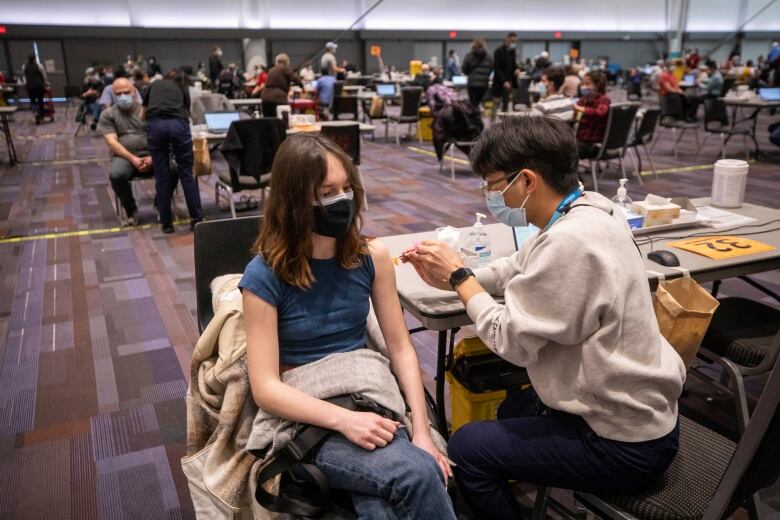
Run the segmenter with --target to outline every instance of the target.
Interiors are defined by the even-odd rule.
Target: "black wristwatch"
[[[475,275],[471,269],[464,267],[462,267],[452,272],[449,278],[449,283],[454,290],[463,282],[468,278]]]

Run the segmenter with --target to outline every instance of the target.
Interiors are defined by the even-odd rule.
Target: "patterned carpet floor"
[[[179,463],[185,448],[185,395],[188,382],[190,353],[197,339],[192,241],[181,193],[176,201],[177,233],[161,234],[152,205],[154,190],[151,180],[135,183],[143,225],[133,229],[120,228],[107,176],[108,152],[102,138],[88,134],[75,137],[72,116],[60,108],[54,123],[34,126],[30,112],[19,112],[11,125],[21,165],[9,167],[4,148],[0,148],[0,474],[0,517],[12,519],[194,519],[188,488]],[[450,180],[448,165],[441,174],[430,144],[406,142],[399,147],[385,142],[380,129],[376,141],[364,140],[361,170],[368,192],[369,210],[365,216],[365,234],[379,236],[427,230],[443,225],[470,226],[475,211],[485,211],[477,183],[462,155],[456,161],[456,180]],[[671,136],[663,132],[653,154],[659,179],[644,171],[642,187],[632,179],[628,192],[636,199],[647,194],[704,196],[709,194],[712,162],[720,155],[714,138],[696,158],[693,136],[683,138],[677,160],[671,153]],[[751,202],[780,208],[780,152],[767,141],[766,126],[778,116],[760,114],[758,139],[766,154],[752,164],[746,197]],[[429,386],[434,371],[436,340],[431,332],[413,336]],[[207,219],[229,218],[228,208],[214,205],[214,177],[200,180],[201,197]],[[772,303],[766,296],[739,282],[725,281],[721,294],[739,294]],[[780,492],[777,485],[762,494],[763,506],[774,515],[780,512]],[[602,193],[613,195],[619,174],[612,168],[600,182]],[[777,272],[758,275],[757,280],[780,292],[780,277]],[[742,157],[740,142],[729,144],[729,156]],[[223,160],[215,153],[214,169],[227,169]],[[728,419],[730,411],[722,404],[717,412]],[[750,386],[753,393],[760,393],[760,381]]]

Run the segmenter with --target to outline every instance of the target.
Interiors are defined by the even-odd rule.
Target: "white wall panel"
[[[373,5],[374,0],[339,0],[335,2],[324,2],[320,0],[2,0],[2,22],[7,24],[54,25],[237,28],[308,28],[345,29],[365,10]],[[386,0],[358,25],[358,29],[559,31],[574,31],[666,31],[666,0],[493,0],[483,3],[466,0]],[[767,0],[691,0],[687,31],[714,31],[733,30],[738,26],[741,12],[740,5],[746,1],[745,16],[750,16],[766,5]],[[747,26],[747,30],[780,30],[780,1]]]

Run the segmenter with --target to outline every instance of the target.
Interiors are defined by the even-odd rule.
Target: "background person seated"
[[[566,67],[566,74],[563,85],[561,89],[561,94],[567,97],[573,98],[578,96],[581,82],[579,75],[579,65],[575,64],[572,64]]]
[[[130,183],[133,178],[143,174],[152,175],[152,163],[143,122],[140,117],[141,103],[134,98],[135,89],[128,79],[119,78],[112,85],[117,104],[102,112],[99,122],[99,131],[104,137],[112,153],[109,177],[112,188],[117,195],[127,215],[126,225],[137,225],[139,221],[137,207]]]
[[[606,94],[606,75],[600,71],[594,71],[585,75],[580,89],[582,96],[574,107],[575,114],[579,114],[579,125],[577,131],[577,140],[580,159],[596,157],[598,150],[595,146],[603,141],[606,129],[611,100]]]
[[[98,102],[102,106],[104,111],[115,105],[116,101],[116,97],[113,86],[113,82],[104,87]],[[135,102],[140,105],[142,101],[142,98],[139,92],[130,84],[134,91]],[[117,78],[120,79],[127,79],[125,78]]]
[[[331,109],[334,98],[335,84],[337,80],[335,75],[325,74],[312,84],[314,89],[317,94],[317,104],[321,119],[326,120],[330,120],[331,116]]]
[[[77,121],[86,123],[86,113],[87,111],[92,115],[93,119],[91,125],[91,130],[95,130],[102,111],[103,107],[98,100],[100,98],[103,88],[103,84],[99,75],[91,66],[87,71],[81,95],[83,102],[83,107],[79,111],[79,115]]]
[[[679,83],[675,75],[670,71],[669,66],[665,64],[659,78],[659,98],[665,96],[678,96],[681,101],[683,112],[685,115],[685,120],[689,122],[695,121],[695,117],[691,114],[692,106],[684,92],[679,86]]]
[[[559,66],[552,66],[544,70],[540,82],[540,90],[541,100],[532,106],[533,112],[537,115],[549,116],[566,121],[573,121],[572,100],[559,92],[565,80],[565,73],[563,68]]]

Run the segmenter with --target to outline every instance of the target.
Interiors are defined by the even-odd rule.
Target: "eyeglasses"
[[[478,188],[483,195],[486,195],[491,192],[498,191],[493,188],[497,185],[503,182],[510,183],[520,174],[520,171],[513,173],[508,175],[498,180],[490,182],[484,181],[479,184]]]

